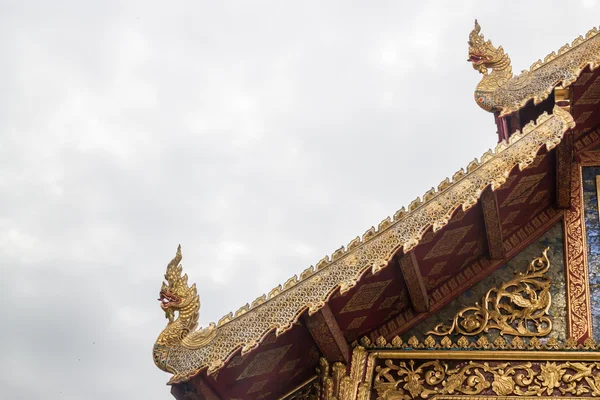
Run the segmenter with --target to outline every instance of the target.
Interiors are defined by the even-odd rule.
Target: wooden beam
[[[423,277],[422,277],[414,251],[411,251],[400,258],[398,262],[405,282],[407,286],[409,296],[411,300],[413,308],[415,311],[420,313],[429,311],[430,306],[429,299]]]
[[[177,400],[199,400],[201,399],[195,390],[191,386],[189,383],[181,383],[172,385],[170,391],[173,397]]]
[[[208,383],[204,375],[198,375],[190,380],[192,381],[172,385],[171,390],[171,394],[178,400],[203,400],[207,399],[216,400],[220,400],[221,398],[216,392]]]
[[[571,205],[571,165],[573,158],[573,135],[569,133],[566,133],[563,139],[556,149],[556,207],[560,209],[569,209]]]
[[[195,386],[200,400],[206,399],[215,400],[220,400],[221,398],[216,391],[210,384],[205,376],[199,375],[194,381]]]
[[[490,187],[487,187],[482,193],[480,199],[485,226],[489,254],[490,258],[496,260],[505,258],[505,254],[502,229],[496,195],[496,193],[492,191]]]
[[[339,326],[327,303],[323,308],[311,316],[305,315],[304,320],[305,324],[324,357],[330,362],[342,362],[346,364],[350,361],[350,350],[348,345]]]

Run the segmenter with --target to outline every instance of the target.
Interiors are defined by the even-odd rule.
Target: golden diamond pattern
[[[453,252],[457,245],[462,241],[465,236],[470,230],[473,227],[469,225],[445,232],[443,235],[427,254],[424,258],[424,260],[444,256],[449,254]]]
[[[583,124],[593,113],[593,111],[585,111],[580,114],[576,120],[576,123],[579,124]]]
[[[546,154],[538,156],[534,159],[534,161],[530,164],[529,168],[532,169],[537,168],[546,158]]]
[[[502,225],[506,225],[512,223],[517,216],[520,212],[520,210],[515,210],[517,211],[511,211],[506,217],[502,223]]]
[[[581,97],[577,100],[576,105],[594,105],[600,103],[600,76],[598,76],[594,82],[589,86]]]
[[[467,253],[470,252],[477,243],[477,241],[471,241],[466,243],[465,243],[458,252],[458,255],[462,255]]]
[[[512,185],[516,179],[517,177],[516,175],[512,175],[507,178],[505,183],[497,190],[500,191],[501,191],[509,189]]]
[[[431,269],[427,275],[428,276],[437,275],[442,272],[447,263],[447,261],[443,261],[435,264],[432,269]]]
[[[234,357],[229,363],[228,362],[227,368],[232,368],[240,365],[244,363],[244,362],[248,356],[248,354],[247,354],[243,356],[241,356],[239,355]]]
[[[518,183],[509,195],[504,201],[500,207],[512,206],[524,203],[532,193],[540,182],[546,176],[546,172],[538,174],[523,177]]]
[[[239,380],[265,374],[271,372],[287,352],[291,346],[291,344],[289,345],[266,351],[256,354],[256,355],[244,370],[238,377],[237,380]]]
[[[354,318],[347,327],[348,330],[358,329],[366,319],[368,317],[366,316],[362,316],[360,317]]]
[[[465,211],[461,208],[459,208],[455,213],[454,217],[452,219],[452,223],[457,222],[459,222],[463,220],[467,213],[466,211]]]
[[[249,394],[254,393],[259,391],[265,386],[268,381],[269,380],[263,380],[254,383],[247,392],[247,394]]]
[[[391,296],[384,299],[378,308],[380,310],[388,308],[390,308],[398,298],[400,296]]]
[[[280,369],[279,373],[284,373],[293,370],[299,362],[300,360],[300,358],[297,359],[288,361],[284,364],[284,366]]]
[[[387,280],[363,285],[361,286],[340,312],[341,314],[363,310],[371,308],[373,305],[382,294],[391,282],[391,280]]]
[[[432,241],[435,235],[435,234],[432,230],[428,230],[423,236],[420,242],[421,245],[428,243]]]
[[[542,190],[544,191],[537,192],[532,198],[529,203],[532,204],[538,203],[539,202],[545,198],[546,198],[548,194],[548,190]]]

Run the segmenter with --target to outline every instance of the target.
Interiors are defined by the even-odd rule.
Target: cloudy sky
[[[5,399],[169,399],[168,376],[152,364],[151,347],[166,322],[156,300],[165,267],[181,242],[186,273],[198,286],[202,304],[200,323],[204,326],[241,306],[334,251],[495,145],[494,118],[477,107],[471,97],[480,77],[467,62],[467,36],[478,17],[486,37],[505,47],[517,72],[600,23],[600,5],[594,0],[549,2],[424,1],[420,2],[248,1],[0,1],[0,108],[0,291],[2,295],[0,389]]]

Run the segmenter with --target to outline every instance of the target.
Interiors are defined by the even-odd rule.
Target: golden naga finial
[[[474,69],[484,75],[475,92],[475,98],[478,105],[487,111],[496,111],[496,106],[493,97],[495,91],[512,77],[511,63],[510,59],[501,46],[497,48],[493,46],[490,40],[486,40],[481,32],[481,28],[477,20],[475,20],[475,25],[469,36],[469,56],[468,61],[472,63]],[[488,72],[491,68],[491,73]]]
[[[536,105],[548,98],[557,86],[567,87],[576,81],[583,70],[589,66],[593,69],[600,64],[600,33],[597,28],[593,28],[584,37],[580,36],[569,45],[562,46],[557,52],[553,52],[544,58],[544,61],[538,60],[528,69],[516,76],[512,76],[511,60],[501,47],[495,48],[490,41],[484,38],[479,23],[475,19],[475,25],[469,36],[469,54],[468,61],[472,63],[473,68],[480,72],[483,76],[475,91],[475,99],[478,105],[487,111],[498,112],[501,117],[516,112],[532,100]]]
[[[163,281],[159,295],[160,305],[168,321],[166,328],[160,334],[154,346],[153,354],[155,363],[160,369],[174,373],[177,369],[170,364],[169,356],[173,348],[182,348],[192,349],[200,347],[211,341],[216,333],[214,323],[204,329],[196,330],[199,317],[200,303],[195,283],[189,286],[187,274],[182,274],[183,267],[180,263],[182,257],[180,244],[175,256],[168,264],[164,275],[166,282]]]

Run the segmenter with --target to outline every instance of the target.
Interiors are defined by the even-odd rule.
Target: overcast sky
[[[594,0],[549,2],[424,1],[420,2],[276,1],[4,1],[0,1],[0,254],[0,292],[4,303],[0,326],[0,391],[4,399],[139,399],[169,399],[168,376],[154,366],[151,355],[153,342],[166,323],[157,299],[165,268],[181,242],[184,270],[198,286],[202,304],[200,322],[204,326],[245,304],[347,243],[496,144],[494,118],[477,107],[472,93],[481,76],[467,62],[467,37],[477,17],[486,36],[508,51],[516,73],[600,23],[600,5]]]

